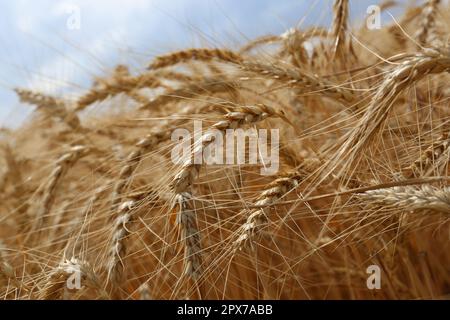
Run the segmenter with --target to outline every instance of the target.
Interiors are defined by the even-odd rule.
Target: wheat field
[[[431,0],[407,7],[397,19],[374,29],[349,23],[350,0],[334,0],[333,19],[329,27],[292,28],[280,35],[267,35],[235,48],[190,48],[150,58],[147,67],[135,74],[127,65],[117,65],[108,76],[95,78],[91,88],[75,97],[51,96],[24,88],[14,88],[21,102],[35,109],[19,128],[0,131],[0,299],[448,299],[450,294],[450,193],[449,184],[450,138],[450,41],[450,8],[445,1]],[[170,157],[176,142],[170,137],[176,128],[193,129],[195,120],[220,132],[238,128],[279,129],[279,170],[273,175],[261,175],[261,164],[174,164]],[[369,266],[380,268],[381,288],[368,288]],[[207,147],[213,142],[202,135],[193,145]],[[381,12],[397,5],[393,0],[380,3]],[[80,276],[81,287],[69,287],[75,273]]]

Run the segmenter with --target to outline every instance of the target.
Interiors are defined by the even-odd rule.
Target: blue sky
[[[255,37],[269,33],[280,34],[290,27],[314,24],[330,25],[332,0],[69,0],[14,0],[0,0],[0,126],[10,127],[19,124],[33,108],[20,104],[12,89],[17,86],[37,90],[56,95],[76,95],[89,87],[93,77],[105,74],[116,64],[124,63],[137,70],[151,60],[153,56],[175,49],[196,46],[235,46]],[[356,23],[364,18],[367,7],[379,0],[353,0],[352,5],[352,21]],[[79,11],[80,29],[69,28],[68,24],[76,15]]]

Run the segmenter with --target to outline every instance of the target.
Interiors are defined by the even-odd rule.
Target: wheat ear
[[[2,259],[0,259],[0,276],[6,277],[4,278],[6,279],[10,279],[14,282],[16,279],[14,270],[12,266],[4,260]]]
[[[450,214],[450,188],[446,187],[441,189],[428,185],[424,185],[418,188],[413,186],[403,186],[381,189],[367,191],[358,195],[360,199],[371,204],[386,206],[401,207],[410,210],[432,210],[448,214]]]
[[[390,8],[398,5],[397,1],[393,0],[383,0],[379,5],[380,9],[380,12],[382,12]]]
[[[6,261],[4,251],[3,244],[0,240],[0,280],[3,276],[6,280],[10,280],[17,288],[21,287],[20,283],[17,279],[15,273],[14,268]]]
[[[292,85],[295,85],[300,92],[313,92],[318,94],[322,94],[331,98],[346,102],[354,101],[354,96],[352,92],[347,89],[339,87],[337,85],[315,76],[307,73],[298,68],[286,67],[275,64],[268,64],[260,62],[255,62],[245,61],[241,63],[241,68],[244,70],[260,74],[266,77],[270,77],[276,80],[287,82]]]
[[[85,284],[89,287],[100,291],[103,296],[104,294],[100,282],[95,273],[88,263],[72,257],[70,260],[66,260],[62,262],[53,270],[51,272],[43,289],[39,293],[39,299],[46,300],[50,300],[65,299],[68,292],[73,288],[69,288],[69,278],[74,275],[76,276],[74,279],[80,278],[80,286]]]
[[[345,53],[346,40],[347,42],[346,36],[348,20],[349,12],[349,0],[335,0],[333,6],[333,18],[331,34],[333,38],[334,43],[333,44],[333,55]]]
[[[128,199],[120,204],[114,211],[114,219],[112,232],[111,245],[108,254],[108,261],[107,265],[108,273],[108,278],[116,289],[123,281],[125,274],[124,275],[125,267],[123,261],[127,253],[126,241],[130,234],[130,228],[132,223],[136,221],[133,216],[133,212],[137,207],[138,203],[151,193],[148,192],[138,192],[136,193],[128,194]]]
[[[147,283],[143,283],[138,289],[139,295],[139,299],[142,300],[153,300],[153,299],[150,292],[150,285]]]
[[[178,213],[176,217],[176,222],[180,227],[180,236],[184,245],[184,259],[183,276],[187,276],[194,280],[194,281],[199,279],[202,273],[201,266],[201,245],[200,232],[197,226],[195,211],[190,206],[191,194],[186,192],[176,194],[175,200],[178,207]]]
[[[326,31],[321,28],[314,27],[307,30],[301,31],[295,28],[290,28],[279,37],[283,40],[283,46],[280,55],[282,56],[287,54],[291,57],[291,61],[294,66],[298,68],[303,66],[307,63],[309,59],[307,51],[304,46],[304,44],[309,38],[318,37],[326,35]]]
[[[233,244],[234,251],[235,251],[249,244],[253,247],[252,243],[265,225],[267,225],[268,220],[267,211],[268,210],[267,206],[274,204],[290,191],[294,189],[298,186],[301,176],[297,173],[291,173],[291,174],[278,178],[268,185],[266,189],[261,193],[254,206],[261,206],[265,208],[253,209],[247,212],[248,216],[246,221],[240,228],[239,235]]]
[[[421,154],[419,158],[412,163],[406,170],[406,171],[410,173],[409,178],[415,175],[426,176],[431,174],[435,164],[440,165],[449,161],[450,154],[449,153],[450,139],[448,133],[444,133],[435,141]]]
[[[35,227],[39,227],[42,221],[47,215],[50,211],[53,204],[58,183],[70,167],[74,166],[75,163],[82,157],[88,154],[89,149],[84,146],[78,145],[70,148],[68,152],[63,155],[56,161],[56,165],[52,172],[51,171],[50,177],[46,185],[44,190],[42,199],[40,203],[40,207],[37,213],[37,217]]]
[[[192,279],[196,279],[201,275],[200,264],[200,236],[196,226],[196,221],[194,211],[190,208],[189,203],[191,197],[191,193],[190,189],[201,168],[200,164],[191,163],[192,158],[188,160],[174,178],[171,185],[172,189],[175,194],[175,201],[179,208],[177,216],[177,222],[181,230],[181,236],[185,246],[185,261],[184,274],[191,277]],[[259,104],[254,106],[243,106],[238,108],[234,111],[226,114],[225,119],[214,124],[210,127],[223,132],[229,129],[234,129],[247,124],[254,124],[263,120],[269,117],[279,117],[287,120],[284,114],[266,105]],[[194,148],[191,158],[198,152],[198,148],[206,148],[213,140],[213,136],[205,134]]]
[[[81,210],[81,214],[77,215],[77,217],[71,221],[70,225],[72,226],[71,228],[71,232],[73,231],[84,222],[82,221],[92,214],[93,211],[94,213],[94,208],[97,201],[100,199],[104,192],[109,189],[110,185],[109,184],[105,184],[93,190],[91,196],[87,199],[83,205]]]
[[[219,77],[213,77],[204,79],[201,81],[196,81],[188,83],[179,88],[169,90],[150,101],[142,105],[139,109],[151,110],[155,108],[161,108],[165,105],[178,100],[187,100],[194,97],[204,95],[211,95],[216,93],[231,92],[236,92],[237,83],[233,81],[228,81],[223,76]]]
[[[214,59],[225,62],[238,63],[243,59],[237,54],[232,51],[224,49],[216,49],[194,48],[192,49],[178,51],[157,57],[154,60],[149,66],[149,70],[150,69],[154,70],[193,60],[202,61],[210,61]]]
[[[13,190],[12,195],[20,199],[24,195],[27,193],[27,188],[23,185],[22,172],[21,168],[10,145],[7,144],[2,146],[4,150],[4,155],[8,169],[5,176],[3,180],[5,181],[9,181],[13,183]],[[18,224],[21,228],[26,222],[26,216],[24,215],[27,211],[29,207],[29,201],[24,201],[22,205],[18,208],[16,216]],[[4,192],[3,187],[4,186],[0,187],[0,192]]]
[[[143,88],[156,88],[162,86],[162,84],[154,74],[146,73],[138,76],[120,75],[115,75],[111,78],[102,80],[97,87],[92,88],[92,89],[80,98],[78,99],[75,111],[79,112],[83,110],[88,106],[95,102],[101,101],[121,93],[127,94],[139,102],[141,99],[137,98],[136,91]]]
[[[249,42],[243,46],[239,49],[239,54],[244,54],[251,51],[259,46],[266,44],[270,44],[282,40],[282,37],[275,35],[266,35],[257,38]]]
[[[124,240],[129,234],[126,224],[130,221],[131,217],[130,213],[133,209],[135,205],[135,201],[130,200],[125,202],[121,203],[118,209],[117,208],[118,215],[114,223],[112,242],[109,253],[108,266],[108,278],[114,286],[118,286],[123,281],[124,275],[124,269],[125,271],[123,260],[126,254],[126,247],[124,244]]]
[[[225,115],[225,120],[220,121],[211,126],[211,129],[215,129],[224,132],[228,129],[235,129],[244,125],[249,125],[257,123],[269,117],[276,118],[281,118],[286,121],[289,122],[286,117],[282,112],[263,104],[258,104],[253,106],[242,106],[235,109],[235,111],[230,112]],[[200,164],[191,163],[191,158],[183,166],[174,179],[172,183],[172,187],[175,193],[180,193],[187,192],[198,174],[201,167]],[[195,154],[213,142],[213,135],[206,134],[201,137],[201,141],[197,141],[191,156]]]
[[[438,38],[436,31],[436,15],[438,10],[438,6],[441,0],[427,0],[427,1],[422,10],[421,15],[422,15],[419,28],[416,33],[415,36],[420,45],[431,44],[437,44]]]
[[[76,129],[80,128],[80,121],[76,114],[68,110],[64,102],[54,97],[48,96],[41,93],[38,93],[28,90],[16,88],[15,91],[19,97],[21,102],[31,104],[37,106],[37,109],[45,114],[50,117],[57,117],[63,121],[72,128]]]
[[[163,141],[169,139],[171,132],[169,129],[164,132],[152,133],[148,135],[136,143],[135,148],[128,156],[123,167],[121,168],[118,179],[114,186],[112,198],[112,210],[116,210],[118,205],[121,201],[121,196],[126,185],[145,153],[154,148],[158,144]]]
[[[337,156],[330,163],[328,169],[333,170],[337,165],[336,161],[342,164],[342,173],[353,165],[363,153],[363,152],[379,135],[384,126],[395,101],[398,96],[405,90],[428,75],[450,71],[450,52],[445,52],[431,49],[407,59],[388,74],[370,103],[367,110],[355,127],[349,133],[346,140],[336,153]]]

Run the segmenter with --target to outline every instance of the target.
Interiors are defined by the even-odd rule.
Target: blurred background
[[[117,64],[128,64],[131,70],[138,70],[147,64],[154,56],[172,50],[196,46],[219,47],[235,47],[261,35],[282,33],[291,27],[305,27],[311,24],[329,26],[332,14],[333,0],[98,0],[38,0],[0,0],[0,127],[17,127],[32,110],[31,106],[21,105],[12,89],[17,86],[67,98],[74,98],[90,86],[94,77],[105,75]],[[351,24],[364,23],[368,6],[381,2],[376,0],[353,0],[351,4]],[[386,11],[382,16],[382,23],[392,23],[395,15],[402,10],[402,1],[398,1],[400,5]]]

